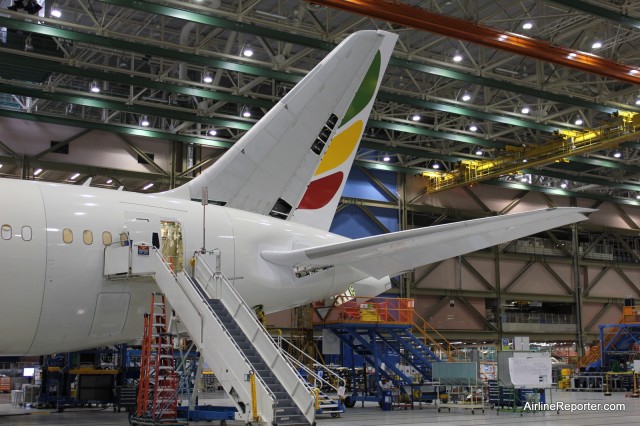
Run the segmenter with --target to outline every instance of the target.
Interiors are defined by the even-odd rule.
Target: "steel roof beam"
[[[397,2],[374,0],[313,0],[313,2],[340,10],[358,14],[457,39],[565,66],[587,72],[634,84],[640,84],[640,69],[577,50],[556,46],[550,43],[511,32],[501,31],[464,20],[430,12],[426,10]]]
[[[261,36],[273,39],[325,50],[332,50],[337,44],[322,41],[312,38],[259,26],[184,10],[177,8],[164,6],[141,0],[133,2],[129,0],[97,0],[103,3],[120,6],[135,10],[181,19],[188,19],[198,23]],[[390,61],[390,65],[425,73],[513,92],[524,94],[551,101],[600,111],[606,113],[614,113],[618,108],[583,100],[568,96],[559,95],[536,89],[453,70],[446,69],[392,57]],[[638,107],[630,106],[628,110],[640,111]]]
[[[606,8],[582,1],[574,0],[549,0],[552,2],[596,16],[607,19],[617,24],[621,24],[627,27],[638,29],[640,29],[640,20],[634,18],[626,14],[621,14]]]

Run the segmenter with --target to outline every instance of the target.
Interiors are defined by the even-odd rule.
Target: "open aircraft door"
[[[152,213],[129,212],[125,212],[125,220],[129,243],[131,250],[131,275],[149,275],[153,274],[149,259],[152,254],[153,247],[160,248],[160,220],[159,216]]]
[[[105,248],[105,256],[104,273],[106,277],[116,279],[125,276],[140,276],[153,275],[153,270],[150,265],[149,259],[152,254],[153,247],[160,247],[160,220],[158,215],[152,213],[134,212],[127,211],[125,215],[125,226],[118,240]]]

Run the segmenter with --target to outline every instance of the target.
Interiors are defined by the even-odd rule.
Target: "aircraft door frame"
[[[154,213],[130,211],[125,211],[125,232],[127,232],[128,238],[127,242],[129,245],[131,256],[130,270],[132,275],[150,275],[154,273],[151,264],[150,259],[153,254],[153,246],[156,242],[160,245],[159,238],[161,231],[161,223],[160,216]]]

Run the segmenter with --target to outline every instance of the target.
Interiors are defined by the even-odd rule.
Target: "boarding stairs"
[[[174,369],[173,346],[172,335],[168,333],[165,297],[160,293],[153,293],[150,312],[144,316],[144,330],[141,361],[141,371],[138,391],[137,408],[134,419],[145,424],[169,424],[176,420],[177,414],[177,402],[179,378]]]
[[[338,392],[338,388],[345,385],[345,380],[323,365],[318,363],[311,357],[285,338],[279,336],[276,340],[284,356],[297,370],[299,375],[304,382],[308,390],[315,398],[315,404],[316,414],[329,414],[334,417],[339,417],[345,410],[343,402],[339,400]],[[318,372],[299,360],[306,360],[310,365],[318,366]],[[323,389],[331,389],[331,393],[336,395],[330,395]],[[320,370],[324,373],[322,375],[318,374]],[[295,357],[290,351],[295,352]]]
[[[221,385],[234,402],[241,418],[246,424],[256,422],[262,425],[304,425],[315,424],[315,400],[299,376],[283,355],[271,337],[256,317],[253,310],[244,302],[230,282],[225,278],[220,269],[220,252],[216,250],[202,254],[197,252],[194,256],[195,265],[191,276],[185,270],[175,273],[157,250],[153,249],[147,261],[147,268],[154,272],[156,282],[209,365],[213,368]],[[215,258],[215,271],[208,266],[207,259]]]

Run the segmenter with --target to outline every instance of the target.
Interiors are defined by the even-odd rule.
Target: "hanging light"
[[[475,132],[479,129],[478,128],[477,125],[473,124],[471,124],[469,128],[470,131]]]
[[[560,186],[562,189],[566,189],[568,186],[567,182],[566,181],[562,181],[562,182]]]
[[[56,18],[60,18],[62,14],[61,10],[58,8],[57,4],[54,3],[51,9],[50,14],[51,16]]]
[[[454,62],[461,62],[463,60],[463,56],[458,52],[455,52],[455,53],[452,59],[453,59]]]
[[[530,112],[530,108],[526,105],[522,107],[521,112],[524,114],[528,114]]]
[[[254,52],[250,45],[249,44],[245,44],[243,47],[242,51],[242,55],[246,57],[250,57],[253,56]]]
[[[391,159],[389,155],[385,155],[383,158],[384,163],[385,162],[389,162]]]
[[[217,130],[213,128],[211,128],[210,130],[209,128],[208,134],[211,136],[216,136],[217,134]]]
[[[436,162],[433,162],[432,167],[434,169],[438,169],[440,168],[440,164]]]
[[[475,152],[476,155],[481,156],[485,153],[481,150],[483,149],[477,149]]]
[[[530,21],[525,21],[522,26],[522,28],[526,30],[530,30],[533,26],[533,23]]]
[[[622,156],[622,152],[620,151],[615,151],[613,155],[614,158],[621,158]]]
[[[145,115],[144,117],[143,115],[140,121],[140,125],[144,127],[148,127],[150,124],[150,122],[147,116]]]
[[[418,113],[413,113],[411,114],[410,115],[410,119],[413,121],[420,121],[421,117]]]
[[[465,101],[465,102],[470,100],[471,99],[471,95],[469,93],[465,92],[462,96],[462,100]]]
[[[251,112],[249,108],[249,107],[244,106],[246,107],[242,107],[241,112],[241,116],[245,118],[247,118],[251,117]]]
[[[213,79],[210,73],[204,73],[202,78],[203,82],[208,84],[211,83],[212,83]]]
[[[98,93],[100,92],[100,88],[97,81],[95,80],[90,83],[90,92],[94,93]]]
[[[153,183],[149,183],[143,187],[143,190],[147,190],[154,186],[154,184]]]
[[[106,184],[112,184],[113,182],[113,180],[112,179],[108,179],[106,182]]]
[[[41,168],[39,168],[35,170],[33,174],[34,176],[38,176],[41,172],[42,174],[43,169]]]
[[[594,40],[591,46],[592,49],[598,49],[602,48],[603,45],[601,40],[597,39],[595,40]]]
[[[581,117],[578,117],[574,122],[574,124],[579,126],[583,124],[583,121]]]

